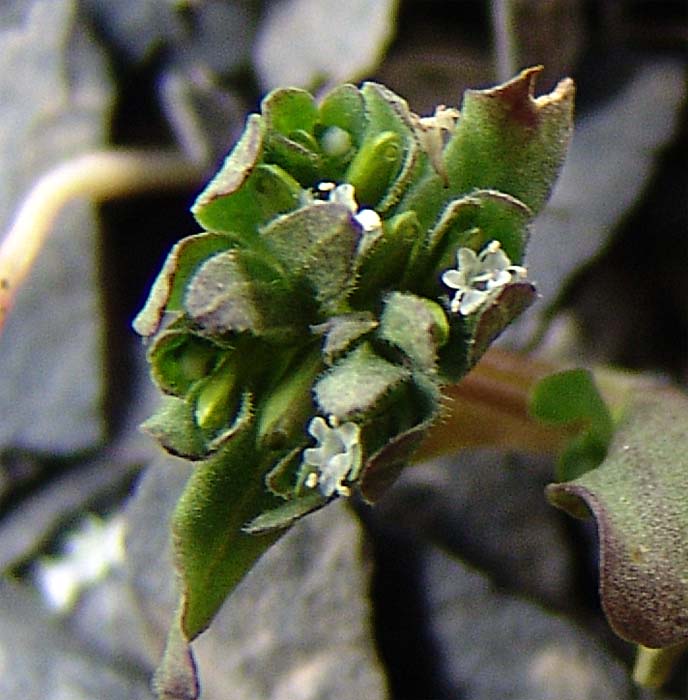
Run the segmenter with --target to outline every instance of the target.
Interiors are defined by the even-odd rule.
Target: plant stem
[[[580,430],[580,425],[546,425],[530,415],[529,408],[531,393],[536,383],[545,376],[569,368],[566,365],[492,347],[472,371],[458,384],[444,389],[445,413],[432,428],[416,453],[414,461],[422,461],[468,448],[489,447],[535,454],[558,454]],[[657,386],[656,380],[641,375],[605,368],[592,368],[596,383],[615,420],[620,418],[632,397],[649,386]]]
[[[97,201],[101,201],[150,190],[190,187],[200,182],[204,174],[202,168],[176,153],[160,151],[113,151],[89,152],[62,162],[39,178],[21,203],[10,229],[0,244],[0,332],[13,305],[17,292],[51,231],[56,217],[65,205],[75,198],[85,196]]]
[[[688,644],[683,643],[667,648],[653,649],[638,645],[637,654],[633,671],[633,680],[642,687],[657,689],[661,687],[668,679],[674,668],[676,661],[688,650]]]
[[[499,349],[491,348],[478,364],[459,384],[446,388],[443,392],[446,400],[444,414],[432,428],[416,454],[415,460],[420,461],[467,448],[487,447],[508,449],[530,453],[557,453],[574,433],[561,426],[547,426],[531,417],[528,411],[529,398],[532,388],[539,379],[559,369],[556,365]]]

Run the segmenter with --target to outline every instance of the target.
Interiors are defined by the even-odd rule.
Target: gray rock
[[[341,700],[358,697],[374,700],[386,698],[386,681],[377,660],[370,627],[369,578],[368,565],[361,551],[361,528],[343,502],[331,506],[297,523],[257,564],[228,599],[210,628],[193,643],[204,700],[226,700],[228,687],[232,689],[232,700]],[[178,460],[166,459],[148,469],[129,508],[128,556],[132,583],[139,605],[162,652],[163,640],[176,603],[168,530],[169,514],[184,483],[189,467]]]
[[[145,700],[152,700],[146,675],[117,659],[98,656],[93,650],[79,645],[75,640],[42,606],[40,601],[27,589],[5,581],[0,583],[0,681],[0,696],[5,700]]]
[[[431,636],[441,657],[441,665],[448,680],[462,700],[625,700],[632,697],[627,670],[593,638],[566,620],[522,599],[496,592],[488,579],[435,549],[427,553],[424,579],[427,591]]]
[[[438,544],[486,571],[502,587],[535,597],[559,608],[567,608],[571,601],[574,578],[574,560],[563,525],[565,519],[545,501],[543,489],[552,479],[552,466],[549,460],[485,450],[475,451],[466,450],[455,456],[407,468],[393,488],[377,505],[375,516],[391,526],[405,528],[419,538]]]
[[[369,584],[367,566],[361,552],[361,533],[358,522],[341,501],[302,520],[274,547],[267,553],[229,599],[211,629],[194,644],[207,700],[223,700],[228,686],[233,688],[233,700],[263,698],[271,700],[328,700],[356,698],[380,700],[386,696],[385,682],[373,648],[370,624]]]

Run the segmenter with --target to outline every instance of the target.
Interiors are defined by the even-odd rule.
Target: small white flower
[[[354,218],[362,228],[364,233],[369,234],[379,230],[382,226],[382,222],[380,217],[374,209],[365,208],[359,210],[354,216]]]
[[[502,249],[499,241],[493,240],[477,255],[471,248],[461,247],[457,253],[457,268],[445,271],[442,276],[442,282],[456,292],[450,304],[451,312],[470,315],[479,309],[496,291],[517,279],[525,278],[527,271],[525,267],[512,265],[510,259]]]
[[[374,233],[382,228],[382,221],[379,215],[373,209],[367,208],[360,209],[355,197],[355,187],[349,183],[345,183],[338,185],[327,181],[323,181],[316,186],[319,193],[328,195],[328,201],[344,205],[350,210],[354,218],[363,230],[364,234],[369,234]]]
[[[330,202],[341,204],[345,206],[354,214],[358,211],[358,204],[355,198],[355,190],[354,186],[348,183],[341,184],[331,188],[329,188],[329,183],[321,183],[318,188],[321,189],[323,184],[327,184],[328,186],[329,197],[328,198]]]
[[[303,464],[315,467],[317,471],[309,474],[305,482],[307,487],[313,488],[317,485],[324,496],[329,497],[335,494],[343,496],[350,496],[350,489],[344,482],[358,472],[361,462],[360,427],[354,423],[348,422],[340,425],[336,417],[330,416],[327,423],[320,415],[311,420],[307,430],[317,441],[317,447],[304,449]]]
[[[448,175],[443,158],[443,152],[447,138],[451,136],[455,130],[460,114],[458,110],[441,105],[436,107],[434,115],[430,117],[418,117],[415,113],[412,117],[415,133],[423,149],[427,154],[434,168],[446,184],[448,184]]]

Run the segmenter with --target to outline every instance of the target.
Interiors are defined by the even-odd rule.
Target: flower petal
[[[488,292],[480,290],[470,289],[463,294],[459,306],[459,312],[463,315],[470,315],[479,309],[487,299],[489,295]]]
[[[447,286],[453,289],[460,290],[464,289],[468,286],[463,272],[453,269],[445,271],[442,276],[442,282]]]

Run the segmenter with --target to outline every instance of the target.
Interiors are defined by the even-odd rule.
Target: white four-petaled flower
[[[457,253],[457,268],[445,271],[442,276],[442,282],[448,287],[456,291],[451,301],[450,306],[452,312],[468,316],[478,310],[491,296],[496,291],[517,279],[525,278],[527,271],[525,267],[514,265],[502,249],[499,241],[493,239],[478,255],[471,248],[461,247]]]
[[[308,431],[317,441],[317,447],[304,449],[303,464],[315,467],[317,471],[311,472],[305,484],[312,488],[317,485],[322,495],[329,497],[335,494],[345,496],[350,495],[350,489],[344,482],[358,473],[361,463],[360,427],[354,423],[347,422],[340,425],[336,417],[330,416],[327,422],[321,416],[316,416],[309,422]]]

